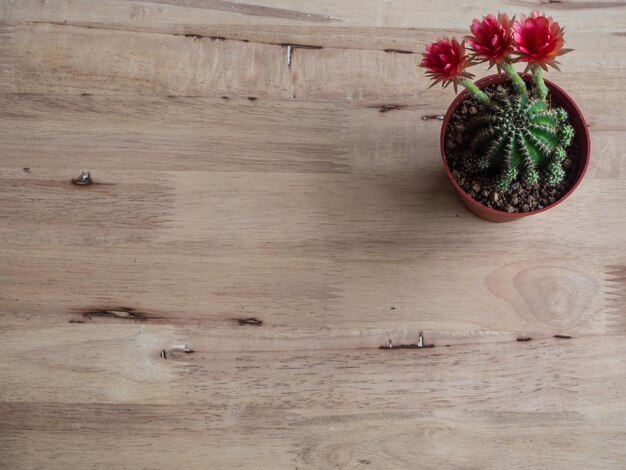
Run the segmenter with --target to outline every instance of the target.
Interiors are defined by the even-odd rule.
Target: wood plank
[[[334,347],[310,350],[309,346],[319,347],[319,338],[302,338],[291,345],[280,338],[254,338],[262,328],[240,333],[197,334],[197,330],[131,325],[71,325],[59,328],[5,329],[0,346],[4,359],[0,371],[12,380],[2,383],[0,446],[6,461],[18,468],[41,465],[45,458],[52,469],[62,465],[90,467],[103,464],[119,467],[141,464],[156,469],[169,465],[168,457],[174,444],[187,466],[225,468],[236,463],[250,468],[321,468],[369,465],[379,468],[390,462],[407,469],[416,458],[427,464],[458,465],[473,468],[514,456],[527,468],[553,463],[554,468],[573,468],[600,465],[604,468],[619,468],[624,456],[619,444],[625,432],[625,410],[619,383],[624,380],[624,337],[608,338],[540,339],[525,343],[501,337],[495,342],[476,337],[472,343],[418,350],[381,350],[374,347],[351,348],[356,344],[338,336]],[[194,346],[194,353],[174,352],[165,359],[158,352],[182,339]],[[19,358],[22,368],[19,376],[11,375],[11,363]],[[81,442],[80,446],[58,446],[66,440]],[[582,456],[575,449],[590,449]],[[262,352],[263,346],[279,347]]]
[[[454,3],[454,8],[445,8],[448,4],[438,4],[408,0],[396,0],[392,5],[382,4],[376,0],[346,0],[342,2],[310,2],[306,0],[257,0],[245,2],[228,3],[218,0],[113,0],[106,2],[97,2],[93,0],[49,0],[43,3],[38,0],[1,0],[0,5],[0,17],[5,21],[37,21],[102,24],[123,27],[129,26],[156,29],[234,25],[240,28],[262,28],[268,25],[342,27],[374,27],[380,30],[397,28],[438,29],[466,28],[473,17],[483,16],[485,12],[502,10],[516,13],[538,8],[560,19],[575,31],[621,31],[626,24],[622,11],[625,2],[598,0],[585,1],[580,0],[546,3],[539,0],[522,1],[518,0],[487,0],[478,7],[472,0],[461,0]],[[602,21],[589,21],[590,17]]]
[[[403,468],[409,468],[419,461],[421,465],[484,469],[485,462],[507,468],[537,468],[547,465],[554,469],[621,468],[625,457],[623,449],[624,415],[596,417],[579,413],[557,412],[534,413],[496,412],[491,413],[410,411],[381,413],[362,411],[339,416],[309,416],[303,412],[265,414],[260,408],[243,406],[229,418],[216,421],[213,408],[200,407],[116,405],[3,404],[2,413],[11,419],[10,433],[0,443],[10,451],[5,462],[16,468],[60,468],[66,465],[84,468],[170,468],[174,448],[177,455],[176,461],[190,468],[262,468],[285,469],[351,468],[360,469],[383,468],[391,463]],[[75,445],[59,448],[59,440],[71,438]],[[233,430],[224,430],[221,423],[234,422]],[[397,424],[390,428],[388,418],[393,418]],[[581,448],[588,449],[583,455],[576,450]],[[206,452],[209,445],[218,452]],[[129,413],[136,417],[130,423]],[[87,462],[86,455],[94,459]]]
[[[430,84],[418,68],[419,56],[414,54],[399,54],[373,50],[324,48],[320,49],[296,49],[289,61],[287,51],[287,45],[226,39],[216,36],[198,38],[178,35],[115,30],[63,24],[32,23],[0,24],[0,56],[10,66],[0,71],[0,81],[9,91],[19,93],[105,93],[153,95],[248,96],[287,99],[300,98],[329,98],[343,100],[378,97],[396,98],[421,96]],[[576,89],[583,94],[601,88],[621,87],[620,74],[598,73],[603,70],[613,70],[611,65],[619,62],[626,38],[615,33],[578,33],[569,43],[577,51],[562,58],[564,73],[557,78],[566,89]],[[594,57],[598,49],[602,50],[602,62],[585,63],[584,57]],[[427,38],[416,38],[417,51],[423,50]],[[449,96],[449,91],[437,90],[432,96]],[[86,47],[91,51],[87,56],[83,53]]]
[[[616,266],[596,264],[588,256],[572,260],[561,258],[523,262],[521,256],[512,256],[510,264],[501,265],[494,258],[486,257],[484,264],[450,276],[449,269],[440,267],[443,258],[427,258],[421,265],[417,257],[402,263],[387,261],[329,261],[301,258],[252,256],[247,260],[187,256],[167,253],[151,258],[149,250],[79,249],[73,258],[70,248],[55,254],[33,248],[28,255],[5,251],[5,266],[2,271],[4,324],[55,323],[89,319],[89,312],[130,307],[156,323],[212,325],[232,322],[234,318],[256,317],[270,325],[289,327],[295,324],[315,328],[392,328],[410,332],[416,342],[417,332],[423,329],[477,332],[488,330],[515,332],[524,335],[542,334],[601,333],[608,331],[614,308],[624,307],[624,296],[614,297],[612,292],[622,286],[611,277]],[[380,281],[370,280],[367,276],[374,268],[379,273]],[[421,274],[414,273],[416,266],[424,266]],[[477,262],[479,255],[463,262]],[[136,286],[132,291],[125,288],[129,284]],[[467,291],[475,291],[476,295],[468,296]]]
[[[151,311],[170,322],[229,320],[247,310],[271,324],[289,326],[296,311],[299,325],[323,327],[382,327],[390,322],[418,329],[515,331],[549,327],[552,335],[570,330],[604,332],[612,293],[614,267],[623,266],[624,222],[591,215],[579,222],[574,232],[568,222],[585,209],[585,197],[603,201],[606,207],[618,212],[622,201],[614,196],[624,191],[623,180],[594,180],[541,225],[528,220],[504,232],[463,212],[457,199],[439,178],[421,177],[265,173],[261,179],[255,173],[223,172],[144,173],[138,184],[132,175],[120,172],[100,173],[103,186],[74,187],[58,173],[40,178],[20,170],[8,171],[3,186],[1,218],[14,222],[0,229],[5,262],[0,272],[5,293],[0,305],[12,314],[6,321],[69,321],[87,310],[126,307]],[[585,235],[594,229],[593,240]],[[29,196],[36,189],[38,198]]]
[[[41,177],[56,167],[68,172],[60,178],[69,179],[77,177],[81,170],[127,170],[132,181],[134,172],[159,171],[250,171],[292,173],[348,173],[394,175],[442,175],[438,144],[440,120],[423,120],[423,117],[445,113],[444,100],[428,95],[421,99],[337,101],[223,99],[202,97],[107,96],[97,95],[77,96],[0,94],[0,105],[5,111],[0,118],[0,137],[3,143],[2,167],[15,169],[30,168],[32,175],[23,178]],[[626,177],[626,162],[621,158],[626,132],[619,108],[606,106],[606,102],[618,101],[623,93],[618,90],[597,90],[578,100],[590,126],[594,151],[588,178],[614,179]],[[389,105],[398,107],[383,112]]]
[[[273,410],[293,410],[312,416],[371,410],[404,412],[408,410],[491,411],[529,412],[555,411],[621,413],[626,411],[620,386],[625,374],[624,337],[620,336],[560,338],[545,337],[523,342],[505,334],[498,337],[487,335],[461,338],[442,333],[433,337],[434,347],[418,349],[379,349],[382,333],[365,335],[332,333],[321,342],[294,329],[264,331],[266,327],[231,325],[214,331],[203,331],[190,327],[153,326],[127,322],[123,324],[67,324],[62,326],[33,328],[9,327],[2,332],[2,354],[7,360],[0,366],[3,376],[11,378],[0,385],[4,402],[104,403],[206,405],[219,417],[240,406],[260,407],[271,415]],[[182,344],[194,352],[187,353],[175,348]],[[10,364],[17,360],[23,365],[19,371]]]
[[[163,170],[274,171],[293,172],[342,172],[348,169],[349,162],[346,144],[349,134],[349,115],[346,109],[331,103],[307,103],[286,105],[270,101],[231,100],[190,98],[147,98],[143,99],[90,96],[59,99],[55,96],[22,96],[4,95],[1,100],[8,111],[0,126],[6,153],[2,161],[3,166],[29,167],[33,171],[40,166],[52,168],[60,164],[64,167],[126,169],[130,171]],[[67,146],[68,139],[73,140],[73,145]]]

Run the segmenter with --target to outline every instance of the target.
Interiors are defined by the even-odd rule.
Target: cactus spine
[[[561,165],[566,156],[566,149],[572,142],[575,130],[567,122],[567,112],[561,108],[552,108],[545,100],[544,90],[537,86],[537,96],[531,96],[526,89],[515,86],[516,93],[507,94],[496,94],[487,105],[468,122],[467,133],[470,137],[472,156],[467,163],[469,168],[475,171],[488,171],[496,174],[500,190],[506,190],[516,179],[522,179],[531,184],[538,182],[541,176],[547,185],[554,186],[563,180],[565,173]],[[544,87],[542,77],[535,77]]]

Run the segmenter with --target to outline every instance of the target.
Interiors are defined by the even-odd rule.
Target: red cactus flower
[[[570,49],[563,49],[564,40],[563,35],[564,29],[550,17],[546,17],[542,15],[537,11],[533,11],[528,19],[522,14],[518,22],[516,20],[513,26],[514,49],[520,56],[520,60],[529,64],[529,66],[536,64],[547,70],[547,64],[558,70],[558,63],[555,58],[572,50]]]
[[[513,47],[512,28],[514,20],[509,18],[507,14],[498,14],[497,19],[494,15],[490,14],[482,18],[483,20],[474,19],[470,27],[472,34],[464,38],[472,52],[473,57],[481,61],[489,61],[490,66],[497,65],[499,70],[501,63],[510,61],[510,55],[513,51]]]
[[[426,74],[436,81],[431,86],[443,82],[444,88],[453,82],[456,91],[456,85],[461,78],[472,78],[473,75],[464,70],[472,64],[465,52],[464,42],[460,43],[454,38],[450,40],[444,37],[436,42],[427,44],[420,66],[427,69]]]

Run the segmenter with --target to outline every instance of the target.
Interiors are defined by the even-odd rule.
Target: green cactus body
[[[496,173],[498,184],[502,190],[508,189],[511,183],[519,178],[531,184],[535,183],[542,177],[547,185],[553,186],[562,181],[565,174],[561,163],[566,157],[566,149],[572,141],[574,134],[572,126],[567,123],[567,112],[561,108],[550,108],[547,102],[525,94],[495,95],[488,104],[468,122],[467,128],[473,157],[468,163],[477,171]]]

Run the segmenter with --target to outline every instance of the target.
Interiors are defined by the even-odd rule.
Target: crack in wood
[[[433,344],[426,344],[422,346],[420,346],[416,344],[400,344],[398,345],[393,345],[390,347],[386,345],[383,345],[378,348],[381,349],[418,349],[433,348],[436,346]]]
[[[532,340],[532,337],[528,336],[521,336],[517,337],[516,341],[521,342],[527,342]]]
[[[384,49],[384,52],[390,53],[403,54],[414,54],[414,52],[412,51],[399,49],[387,48],[389,49]]]
[[[390,338],[386,344],[380,346],[379,349],[416,349],[433,348],[436,346],[433,344],[428,344],[424,343],[424,339],[423,332],[420,331],[417,343],[402,344],[394,345]]]
[[[152,318],[158,318],[153,316],[151,317],[144,313],[128,307],[118,307],[120,308],[107,309],[88,310],[82,313],[83,317],[92,321],[96,318],[110,318],[131,321],[145,322]]]
[[[559,334],[557,334],[553,336],[553,338],[560,339],[572,339],[572,336]]]
[[[379,110],[379,112],[384,113],[394,110],[398,110],[403,108],[405,106],[399,105],[382,105]]]
[[[28,21],[25,23],[36,24],[44,24],[49,25],[100,30],[105,31],[124,32],[163,35],[196,39],[197,40],[206,38],[215,41],[232,41],[246,43],[251,43],[282,47],[291,47],[293,54],[293,49],[322,49],[326,48],[344,50],[382,51],[390,53],[409,54],[416,54],[412,51],[399,49],[357,48],[338,45],[336,46],[323,46],[284,42],[276,42],[232,37],[209,35],[191,32],[173,32],[155,31],[122,27],[115,27],[103,25],[80,23],[66,23],[51,21]]]
[[[190,33],[178,34],[176,33],[172,35],[178,36],[182,36],[188,38],[192,38],[195,40],[205,39],[209,39],[213,41],[224,41],[228,38],[221,36],[207,36],[199,34],[194,33]]]
[[[263,321],[258,319],[254,317],[250,317],[248,318],[239,318],[235,320],[237,320],[239,325],[242,326],[250,325],[253,326],[261,326],[263,323]]]

